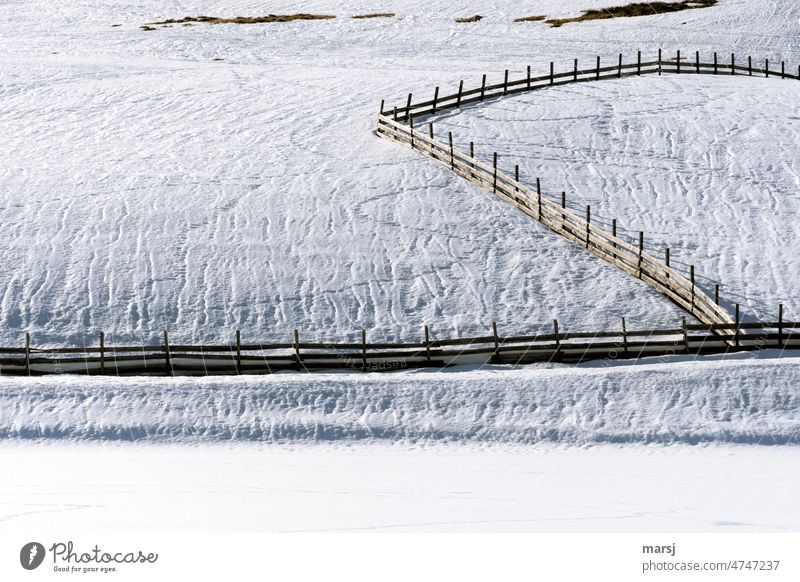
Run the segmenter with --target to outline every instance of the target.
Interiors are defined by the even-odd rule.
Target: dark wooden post
[[[242,361],[241,356],[241,332],[237,328],[236,333],[236,370],[237,374],[241,374],[241,365]]]
[[[526,71],[526,88],[529,89],[531,88],[531,69],[530,65],[527,65]]]
[[[507,95],[508,85],[508,76],[509,72],[507,68],[504,72],[504,76],[503,95]]]
[[[736,74],[735,69],[735,55],[732,51],[731,56],[731,75],[735,75]]]
[[[363,327],[361,331],[362,355],[362,371],[367,372],[367,355],[366,336],[366,332]]]
[[[497,152],[494,152],[493,157],[493,193],[497,193]]]
[[[486,74],[482,74],[482,81],[480,93],[480,100],[482,101],[484,100],[486,83]]]
[[[748,76],[752,76],[752,57],[750,56],[748,56]]]
[[[688,333],[687,322],[686,317],[682,317],[682,327],[684,346],[685,352],[689,354],[689,344]]]
[[[782,303],[778,305],[778,347],[783,347],[783,305]]]
[[[600,76],[600,56],[597,56],[596,59],[596,80],[599,80]]]
[[[164,346],[165,360],[166,374],[170,376],[174,376],[174,370],[172,366],[170,349],[169,342],[168,333],[166,330],[163,332]]]
[[[413,150],[415,145],[414,130],[413,117],[410,113],[409,115],[409,119],[410,139],[410,145]]]
[[[677,50],[676,65],[677,68],[676,71],[679,75],[681,71],[681,59],[680,50]]]
[[[566,209],[566,195],[565,191],[561,191],[561,205],[562,209]],[[561,217],[561,226],[562,230],[564,230],[566,221],[566,217],[565,213],[562,212]]]
[[[696,74],[699,74],[700,72],[700,60],[699,51],[696,51],[696,57],[695,62]]]
[[[429,136],[431,140],[434,140],[434,133],[433,124],[431,123],[429,123]]]
[[[459,88],[458,90],[456,107],[460,107],[461,103],[463,88],[463,80],[460,80],[459,84]]]
[[[298,370],[302,364],[302,360],[300,352],[299,331],[296,329],[294,329],[293,334],[293,345],[298,366]]]
[[[451,170],[455,170],[454,161],[454,152],[453,139],[452,132],[448,132],[449,150],[450,160],[450,164]]]
[[[718,75],[718,59],[717,52],[714,52],[713,55],[714,71],[714,75]]]
[[[739,336],[740,314],[740,305],[737,303],[735,306],[735,330],[734,339],[735,347],[739,347]]]
[[[426,352],[426,359],[429,365],[431,361],[430,343],[429,334],[429,328],[427,324],[424,327],[424,337]]]
[[[781,63],[781,78],[784,79],[785,79],[785,63],[783,60]]]
[[[590,238],[590,228],[591,212],[590,205],[587,205],[586,210],[586,236],[585,245],[587,249],[589,248]]]
[[[407,99],[406,111],[406,115],[404,116],[406,119],[411,112],[412,94],[413,93],[409,93]]]
[[[577,81],[578,79],[578,59],[574,59],[573,79],[573,81]]]
[[[627,355],[628,353],[628,343],[625,317],[622,317],[622,328],[623,348],[624,354]]]
[[[637,271],[638,278],[641,279],[642,277],[642,260],[644,244],[644,236],[643,231],[640,231],[639,234],[638,260]]]
[[[30,354],[31,350],[30,345],[30,333],[26,331],[25,336],[25,345],[24,349],[25,359],[25,371],[26,375],[30,376],[31,374]]]
[[[497,329],[496,321],[492,321],[492,329],[494,344],[494,348],[493,359],[497,358],[499,354],[499,339]]]
[[[382,99],[380,105],[380,109],[379,114],[382,116],[384,112],[385,99]]]
[[[439,90],[439,86],[435,87],[435,88],[432,106],[432,113],[436,113],[436,109],[438,100]]]
[[[695,306],[695,272],[694,265],[690,265],[690,271],[691,293],[691,309],[693,313]]]
[[[394,109],[393,118],[396,123],[398,120],[398,109],[395,105]]]
[[[617,219],[615,218],[613,219],[612,220],[612,235],[615,239],[617,236]],[[616,241],[614,244],[615,248],[616,246]]]
[[[623,57],[621,53],[618,56],[618,78],[622,76],[622,61]]]
[[[661,75],[662,63],[662,50],[660,47],[658,50],[657,68],[659,77]]]
[[[102,330],[99,335],[100,351],[100,370],[101,374],[105,374],[105,335]]]
[[[765,59],[765,75],[768,79],[770,71],[769,70],[769,59]]]
[[[515,164],[515,181],[518,182],[519,182],[519,165],[517,164]],[[518,188],[515,184],[515,189],[519,190],[518,189]]]
[[[637,50],[637,75],[641,75],[641,50]]]
[[[665,250],[665,265],[667,268],[665,274],[667,280],[671,279],[670,278],[670,250],[668,246]],[[669,284],[668,287],[669,289]]]
[[[537,177],[536,180],[537,197],[538,203],[538,209],[537,218],[541,223],[542,219],[542,198],[540,178]]]
[[[553,355],[556,357],[558,356],[560,349],[560,345],[559,330],[558,323],[557,319],[553,319],[554,335],[556,346],[556,353]]]
[[[716,305],[719,305],[719,284],[715,284],[714,299]]]
[[[551,60],[550,65],[550,77],[549,84],[552,85],[553,85],[554,81],[554,64]]]

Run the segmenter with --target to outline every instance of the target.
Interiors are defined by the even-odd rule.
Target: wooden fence
[[[785,63],[781,62],[779,70],[771,70],[769,61],[764,61],[763,66],[754,66],[752,58],[748,57],[745,65],[738,64],[735,55],[731,54],[729,62],[721,62],[716,52],[711,63],[701,62],[699,52],[695,52],[694,61],[688,60],[678,51],[673,59],[664,59],[659,49],[657,60],[643,62],[639,51],[635,62],[625,63],[619,54],[614,65],[604,66],[598,56],[593,68],[579,68],[576,58],[571,70],[556,73],[553,61],[546,75],[532,77],[530,66],[522,79],[509,80],[509,71],[505,70],[503,83],[487,85],[485,74],[479,87],[465,90],[462,80],[456,93],[440,96],[438,86],[431,100],[414,103],[410,93],[404,107],[394,107],[387,111],[382,101],[376,132],[381,137],[401,143],[445,165],[458,175],[492,192],[538,221],[553,231],[648,284],[701,322],[710,325],[713,332],[726,337],[730,346],[735,342],[731,325],[735,325],[733,317],[719,305],[719,285],[715,286],[713,298],[696,284],[694,265],[690,266],[688,273],[681,273],[670,265],[669,248],[661,260],[645,251],[645,233],[639,232],[638,240],[626,240],[617,233],[616,220],[612,221],[612,231],[608,232],[591,222],[591,209],[588,205],[583,217],[566,208],[564,194],[558,202],[543,194],[540,178],[535,179],[535,188],[521,182],[517,165],[513,176],[498,169],[496,152],[489,164],[475,158],[472,143],[468,154],[453,147],[453,133],[448,133],[447,142],[437,139],[431,122],[424,131],[419,129],[421,120],[429,118],[438,112],[522,92],[537,90],[564,84],[662,73],[764,76],[800,80],[800,66],[796,75],[787,73]]]
[[[24,346],[16,348],[0,348],[0,376],[34,376],[66,374],[127,376],[134,375],[201,375],[268,374],[285,370],[308,371],[344,369],[366,371],[391,371],[423,367],[444,367],[461,364],[524,364],[545,361],[574,363],[593,360],[611,360],[682,354],[697,355],[766,349],[800,349],[800,322],[783,322],[781,307],[778,322],[764,323],[687,324],[685,317],[680,327],[669,329],[629,330],[623,318],[619,330],[590,332],[563,332],[555,319],[550,333],[536,335],[500,336],[494,323],[490,335],[450,339],[432,339],[426,325],[420,342],[367,342],[367,332],[362,329],[360,341],[337,343],[301,341],[296,329],[291,342],[244,343],[238,331],[231,343],[201,345],[171,344],[165,331],[161,343],[120,346],[109,345],[101,333],[95,346],[37,348],[31,345],[30,335],[26,334]]]

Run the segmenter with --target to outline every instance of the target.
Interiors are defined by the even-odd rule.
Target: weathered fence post
[[[566,209],[566,192],[562,190],[561,195],[561,205],[562,209]],[[566,214],[562,211],[561,218],[561,228],[563,232],[565,229],[566,218]]]
[[[299,332],[298,329],[294,329],[293,334],[293,345],[295,353],[295,357],[297,362],[298,368],[299,370],[302,366],[302,360],[300,352]]]
[[[101,374],[105,374],[105,335],[102,330],[99,335],[100,351],[100,368]]]
[[[168,332],[165,330],[163,333],[164,344],[165,362],[166,373],[169,377],[174,375],[174,370],[172,366],[171,355],[169,343]]]
[[[237,328],[235,337],[236,341],[236,370],[237,374],[241,374],[241,366],[242,362],[241,349],[241,331]]]
[[[578,60],[577,57],[574,61],[573,77],[573,81],[577,81],[578,79]]]
[[[770,74],[769,67],[769,59],[765,59],[765,77],[769,78],[769,72]]]
[[[499,339],[497,329],[496,321],[492,321],[492,329],[494,344],[494,350],[493,354],[492,359],[496,361],[499,355]]]
[[[781,78],[784,79],[785,79],[785,63],[783,60],[781,63]]]
[[[434,133],[433,124],[431,123],[429,123],[429,136],[431,140],[434,140]],[[433,147],[431,144],[431,148],[433,152]]]
[[[783,347],[783,305],[781,302],[778,306],[778,347]]]
[[[642,260],[644,244],[644,235],[643,231],[640,231],[639,234],[638,260],[637,269],[637,275],[640,280],[642,277]]]
[[[429,365],[431,361],[430,343],[429,334],[429,328],[427,324],[424,327],[424,338],[426,353],[426,360]]]
[[[715,284],[714,296],[714,300],[716,305],[719,305],[719,284]]]
[[[410,144],[412,149],[414,149],[415,144],[414,135],[414,130],[413,117],[410,113],[409,115],[409,119],[410,139]]]
[[[508,85],[508,78],[509,72],[507,68],[504,72],[504,76],[503,95],[507,95]]]
[[[681,56],[679,48],[677,51],[676,64],[676,71],[679,75],[681,72]]]
[[[618,77],[619,79],[622,75],[622,65],[623,55],[620,53],[618,56]]]
[[[699,51],[696,51],[696,57],[695,62],[696,74],[700,74],[700,60]]]
[[[482,101],[484,100],[486,83],[486,74],[482,74],[482,81],[480,93],[480,100]]]
[[[379,114],[381,117],[384,113],[384,109],[385,101],[386,100],[382,99],[380,105],[380,109]]]
[[[588,250],[590,243],[590,232],[591,210],[590,205],[587,205],[586,210],[586,236],[585,245]]]
[[[458,90],[456,107],[460,107],[461,103],[463,88],[463,80],[460,80],[459,84],[459,88]]]
[[[526,73],[526,88],[529,90],[531,87],[531,66],[527,64]]]
[[[628,343],[625,317],[622,317],[622,329],[623,347],[623,351],[626,356],[628,353]]]
[[[412,93],[409,93],[407,99],[406,112],[405,119],[406,117],[407,119],[411,112],[412,97]]]
[[[740,305],[737,303],[735,306],[735,332],[734,337],[735,347],[739,347],[739,336],[740,314]]]
[[[362,355],[362,371],[365,372],[367,371],[367,354],[366,335],[366,331],[363,327],[361,331]]]
[[[750,56],[748,56],[748,76],[752,76],[752,57]]]
[[[556,346],[556,350],[553,357],[558,358],[559,356],[561,343],[560,343],[558,322],[557,319],[553,319],[554,337]]]
[[[637,50],[637,75],[641,75],[641,50]]]
[[[694,312],[695,306],[695,270],[694,265],[690,265],[690,271],[691,293],[691,311]]]
[[[600,56],[597,56],[596,59],[596,80],[599,80],[600,78]]]
[[[493,157],[493,193],[497,193],[497,152],[494,152]]]
[[[540,178],[536,177],[536,182],[537,196],[538,204],[537,219],[542,223],[542,198]]]
[[[432,113],[436,114],[437,101],[438,103],[439,88],[437,85],[435,88],[433,100],[432,105]]]
[[[735,55],[732,51],[731,56],[731,74],[732,76],[736,74],[735,69]]]
[[[714,59],[713,63],[714,69],[714,75],[718,75],[718,59],[717,52],[713,52],[713,59]]]
[[[30,333],[26,331],[25,336],[25,344],[24,348],[25,362],[25,371],[26,375],[30,376],[31,374],[30,354],[31,350],[30,345]]]
[[[689,354],[689,344],[688,333],[687,322],[686,317],[682,317],[682,328],[684,345],[685,353]]]
[[[665,263],[666,267],[670,268],[670,249],[668,246],[665,250]],[[667,277],[669,277],[669,274],[667,274]]]
[[[393,116],[394,121],[397,122],[398,120],[398,109],[395,105],[394,109]]]
[[[554,84],[554,64],[551,60],[550,65],[550,75],[549,84],[552,85]]]
[[[450,160],[450,164],[451,170],[455,171],[454,160],[454,152],[453,139],[452,132],[448,132],[449,150]]]
[[[657,68],[658,74],[660,77],[662,70],[662,50],[660,47],[658,50]]]

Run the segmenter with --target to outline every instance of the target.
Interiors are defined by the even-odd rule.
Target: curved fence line
[[[685,317],[679,328],[628,330],[623,318],[620,330],[587,332],[562,332],[554,319],[552,333],[533,335],[501,336],[493,322],[491,335],[446,339],[432,339],[426,325],[420,342],[368,342],[366,330],[361,331],[361,341],[343,343],[302,341],[296,329],[291,342],[244,343],[238,331],[233,342],[225,344],[172,344],[166,331],[161,344],[108,345],[102,332],[97,346],[36,348],[31,345],[30,335],[26,334],[24,347],[0,347],[0,376],[37,376],[67,374],[124,376],[159,375],[190,375],[195,376],[253,374],[266,374],[287,370],[312,372],[320,370],[345,369],[364,371],[392,371],[424,367],[445,367],[462,364],[525,364],[544,361],[571,362],[629,359],[651,356],[698,355],[767,349],[800,349],[800,322],[784,322],[780,308],[778,322],[687,325]]]
[[[698,51],[693,62],[685,59],[678,50],[674,59],[664,60],[659,49],[657,60],[644,62],[639,51],[635,63],[624,63],[620,53],[614,66],[602,66],[599,56],[593,69],[580,69],[576,58],[571,71],[556,73],[551,61],[548,75],[532,77],[528,66],[526,77],[511,81],[506,69],[503,83],[488,85],[484,74],[480,88],[465,90],[461,81],[457,93],[440,97],[438,86],[431,100],[414,103],[409,93],[405,107],[395,107],[386,112],[382,101],[376,132],[381,137],[401,143],[447,166],[458,175],[494,193],[507,202],[515,206],[553,231],[648,284],[701,322],[714,326],[714,333],[730,337],[734,334],[727,325],[734,322],[732,316],[718,304],[718,285],[713,298],[696,284],[694,267],[690,266],[688,276],[671,267],[668,253],[662,261],[644,251],[644,233],[640,231],[638,241],[629,242],[616,234],[616,220],[611,233],[591,223],[591,212],[588,206],[584,218],[565,208],[564,197],[559,203],[544,197],[538,177],[534,189],[520,182],[517,169],[514,177],[497,169],[497,153],[491,165],[476,159],[472,151],[468,154],[454,148],[451,132],[447,144],[434,138],[433,124],[429,124],[427,133],[418,129],[420,121],[438,112],[522,92],[571,83],[666,73],[683,74],[741,75],[800,79],[800,66],[796,76],[786,72],[785,62],[778,71],[772,70],[767,59],[762,67],[754,66],[752,58],[748,57],[746,66],[738,65],[733,53],[729,62],[721,63],[716,52],[712,63],[701,62]],[[732,343],[736,340],[729,337],[727,342]]]

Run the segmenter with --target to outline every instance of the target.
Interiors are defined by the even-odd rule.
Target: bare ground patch
[[[288,22],[300,20],[325,20],[337,18],[333,15],[302,13],[295,13],[297,14],[281,15],[270,14],[265,16],[247,17],[239,16],[228,18],[209,16],[200,16],[194,17],[188,16],[181,19],[169,19],[162,21],[145,23],[145,26],[164,25],[195,23],[220,24],[252,24],[282,22]]]
[[[581,16],[569,18],[547,20],[546,23],[554,27],[558,27],[566,23],[615,18],[643,16],[676,12],[713,6],[717,4],[719,0],[682,0],[678,2],[638,2],[625,5],[599,9],[585,10]]]
[[[544,21],[546,18],[546,16],[540,15],[535,15],[533,16],[528,16],[515,19],[514,22],[533,22]]]
[[[392,18],[396,16],[395,13],[390,13],[374,13],[359,15],[355,15],[350,18],[354,19],[360,19],[383,18]]]
[[[475,14],[477,15],[469,16],[471,17],[458,18],[454,21],[457,23],[468,23],[477,22],[481,20],[482,20],[483,16]]]

